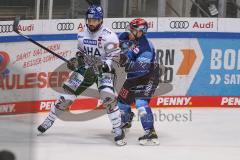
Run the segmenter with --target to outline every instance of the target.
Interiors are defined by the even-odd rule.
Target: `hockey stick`
[[[101,0],[86,0],[89,5],[101,5]]]
[[[20,17],[16,17],[13,24],[13,31],[17,33],[19,35],[23,37],[27,40],[33,43],[43,49],[47,51],[53,55],[59,58],[65,62],[69,63],[69,61],[63,57],[54,52],[46,47],[37,42],[31,38],[23,34],[19,31],[18,32],[18,27],[20,19]]]

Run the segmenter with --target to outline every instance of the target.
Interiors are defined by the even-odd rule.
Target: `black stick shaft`
[[[14,32],[15,32],[19,35],[23,37],[27,40],[33,43],[43,49],[47,51],[53,55],[68,63],[69,61],[63,57],[54,52],[46,47],[37,42],[31,38],[25,35],[20,32],[19,33],[17,26],[18,28],[19,20],[20,20],[19,17],[17,17],[14,22],[13,24],[13,28]]]
[[[17,33],[29,41],[33,43],[43,49],[47,51],[55,56],[68,63],[68,60],[54,52],[46,47],[37,42],[29,37],[25,35],[24,36],[21,32]]]

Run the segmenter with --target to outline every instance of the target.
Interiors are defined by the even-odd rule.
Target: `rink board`
[[[167,68],[159,72],[165,75],[160,78],[161,83],[156,91],[155,96],[151,101],[151,106],[157,107],[240,107],[240,76],[239,72],[240,68],[240,24],[236,19],[194,18],[147,18],[149,26],[149,32],[148,36],[155,46],[158,62]],[[38,47],[18,36],[12,31],[12,22],[8,21],[0,22],[4,28],[0,33],[0,75],[5,77],[0,79],[0,114],[11,114],[48,111],[58,95],[62,93],[61,84],[68,78],[70,71],[66,68],[66,64]],[[66,20],[47,20],[25,21],[20,22],[19,28],[24,34],[28,35],[62,56],[68,59],[74,56],[76,51],[76,33],[82,31],[84,24],[84,20],[72,19]],[[92,86],[89,91],[75,102],[72,107],[73,110],[84,109],[91,109],[95,108],[97,103],[96,86]],[[124,31],[126,26],[131,19],[119,18],[121,19],[108,19],[104,20],[104,24],[118,33]],[[119,84],[123,83],[124,77],[122,77]]]
[[[180,108],[188,108],[197,107],[206,108],[210,107],[233,108],[239,108],[239,97],[233,97],[211,96],[163,96],[161,97],[156,97],[151,99],[150,106],[153,108],[173,108],[171,107]],[[31,101],[23,101],[7,103],[1,103],[0,106],[0,115],[18,114],[31,113],[41,112],[45,112],[50,110],[51,106],[53,106],[55,102],[55,99],[51,100],[47,100]],[[96,109],[98,103],[98,99],[90,98],[81,98],[83,99],[78,99],[71,105],[70,110],[92,110]],[[101,105],[98,109],[102,109]]]

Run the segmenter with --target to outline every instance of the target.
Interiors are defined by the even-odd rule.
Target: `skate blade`
[[[38,130],[37,136],[43,136],[44,133],[39,131]]]
[[[45,132],[40,132],[42,131],[37,130],[37,136],[41,136],[45,135]]]
[[[127,144],[127,142],[123,139],[124,140],[119,140],[115,142],[117,146],[123,146]]]
[[[160,143],[158,139],[152,139],[150,140],[141,140],[139,141],[140,145],[147,146],[155,146],[160,144]]]

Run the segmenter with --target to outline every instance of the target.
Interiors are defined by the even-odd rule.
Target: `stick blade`
[[[19,33],[18,28],[19,23],[20,21],[20,17],[19,16],[15,18],[13,25],[13,31],[17,33]]]

